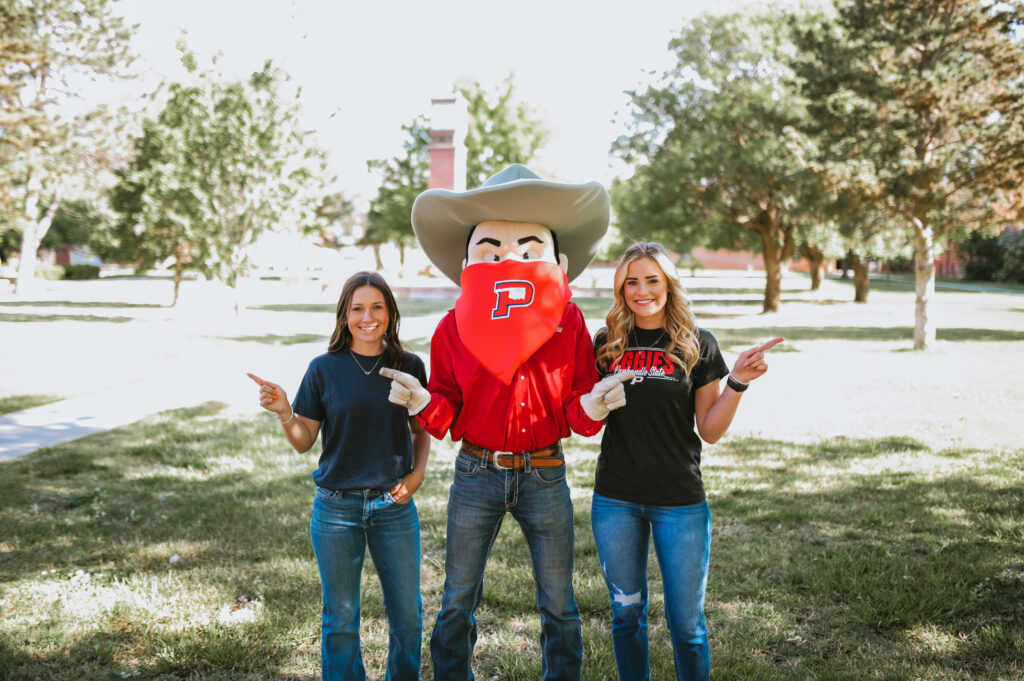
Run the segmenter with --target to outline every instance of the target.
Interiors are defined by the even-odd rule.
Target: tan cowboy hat
[[[567,184],[542,179],[523,165],[513,164],[490,177],[479,187],[460,193],[442,189],[427,190],[418,196],[412,209],[412,225],[417,238],[431,262],[456,284],[460,283],[462,264],[466,256],[466,243],[470,230],[479,223],[490,220],[502,220],[537,223],[546,226],[557,236],[559,252],[568,257],[567,277],[570,281],[579,275],[593,259],[600,241],[608,229],[610,210],[609,194],[600,183]]]

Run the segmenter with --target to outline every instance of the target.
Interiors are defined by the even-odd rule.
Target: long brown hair
[[[404,356],[404,350],[399,338],[400,313],[394,295],[384,278],[375,272],[362,271],[350,276],[344,284],[338,302],[336,312],[336,325],[328,347],[328,353],[338,353],[350,348],[353,338],[347,323],[347,316],[355,291],[364,286],[371,286],[379,290],[384,298],[388,314],[388,325],[384,338],[387,355],[387,364],[392,368],[401,369]]]
[[[688,375],[699,359],[699,340],[696,322],[691,309],[689,299],[666,249],[660,244],[652,242],[634,243],[626,250],[615,271],[613,288],[614,298],[613,305],[606,318],[606,343],[598,350],[597,366],[605,372],[615,359],[621,357],[627,346],[628,336],[634,327],[634,318],[625,301],[624,286],[629,265],[643,258],[651,259],[663,272],[667,285],[667,299],[665,307],[665,328],[669,341],[666,349],[670,359],[681,367]]]

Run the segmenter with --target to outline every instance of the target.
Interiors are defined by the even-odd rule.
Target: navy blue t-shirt
[[[345,352],[324,354],[312,359],[291,406],[297,414],[320,422],[321,457],[312,478],[318,486],[333,490],[371,488],[390,489],[413,469],[412,446],[407,409],[388,402],[391,380],[380,375],[379,370],[387,361],[387,357],[355,355]],[[415,354],[406,351],[400,370],[414,376],[426,387],[427,377],[423,361]],[[367,376],[359,365],[366,369],[373,367],[377,365]]]

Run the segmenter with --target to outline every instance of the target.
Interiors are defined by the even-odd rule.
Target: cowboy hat
[[[600,183],[567,184],[542,179],[523,165],[515,164],[507,167],[489,178],[479,187],[463,192],[440,189],[427,190],[418,196],[412,208],[412,225],[417,238],[429,259],[454,283],[459,284],[469,231],[481,222],[495,220],[538,223],[545,226],[557,236],[558,250],[568,258],[567,276],[570,281],[580,274],[595,256],[598,244],[608,229],[610,210],[609,195]]]

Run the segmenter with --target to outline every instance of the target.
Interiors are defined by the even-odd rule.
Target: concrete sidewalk
[[[225,403],[230,413],[256,412],[260,409],[256,401],[257,387],[245,374],[250,371],[282,385],[292,397],[309,361],[324,350],[326,342],[319,341],[289,346],[262,346],[224,349],[199,359],[180,360],[160,367],[156,374],[148,373],[146,379],[138,379],[68,399],[0,416],[0,461],[18,458],[40,449],[129,424],[161,411],[192,406],[211,401]]]
[[[235,343],[205,350],[201,355],[189,355],[146,368],[145,377],[126,380],[90,393],[0,416],[0,461],[16,459],[43,448],[126,425],[161,411],[193,406],[211,401],[225,403],[228,414],[261,412],[256,397],[258,388],[245,374],[251,372],[281,385],[292,399],[309,362],[327,349],[327,337],[313,342],[282,346],[253,343]],[[404,338],[430,337],[441,314],[402,318],[402,334]]]

